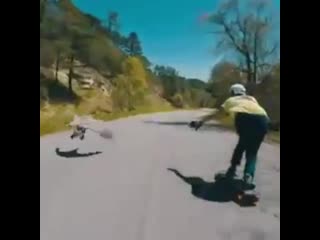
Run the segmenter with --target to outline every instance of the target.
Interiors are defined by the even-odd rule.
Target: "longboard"
[[[215,181],[223,181],[226,185],[227,186],[233,189],[233,195],[234,195],[232,200],[236,203],[241,206],[256,206],[258,202],[260,199],[260,194],[256,191],[255,190],[255,186],[254,184],[248,185],[244,185],[242,179],[237,178],[233,178],[231,179],[226,177],[225,173],[221,172],[215,175]]]

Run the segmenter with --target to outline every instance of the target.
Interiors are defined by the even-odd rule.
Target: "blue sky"
[[[207,80],[212,67],[223,58],[223,55],[216,55],[214,52],[214,46],[215,42],[214,35],[208,33],[208,29],[199,21],[199,17],[204,14],[215,10],[217,0],[161,0],[157,1],[151,0],[73,0],[76,6],[83,11],[104,19],[109,11],[113,10],[119,13],[121,27],[120,31],[125,34],[133,31],[137,32],[142,43],[144,53],[152,63],[156,64],[169,65],[177,69],[182,76],[199,78],[203,80]],[[279,5],[280,0],[269,0],[275,2]]]

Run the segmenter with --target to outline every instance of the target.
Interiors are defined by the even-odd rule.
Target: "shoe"
[[[236,177],[236,167],[234,166],[230,166],[227,171],[225,175],[227,177],[225,178],[229,178],[232,179]]]
[[[245,174],[243,178],[243,187],[247,189],[247,188],[251,190],[255,188],[255,184],[253,180],[253,177],[249,174]]]

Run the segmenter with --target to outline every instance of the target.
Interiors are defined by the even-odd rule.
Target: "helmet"
[[[241,84],[234,84],[230,87],[230,91],[229,89],[231,95],[245,95],[246,93],[246,88]]]

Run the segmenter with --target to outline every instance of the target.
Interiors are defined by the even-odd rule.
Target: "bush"
[[[122,64],[122,70],[123,74],[118,75],[114,80],[114,84],[115,86],[112,92],[113,105],[115,109],[122,110],[135,110],[136,106],[140,105],[144,103],[146,92],[147,94],[147,81],[146,76],[147,78],[146,72],[143,65],[139,59],[134,57],[128,57]]]
[[[131,80],[132,84],[135,89],[141,89],[145,90],[147,87],[147,74],[143,65],[139,59],[135,57],[128,57],[122,64],[122,70],[125,75],[131,78]]]
[[[118,75],[115,79],[115,86],[113,90],[111,95],[113,103],[113,108],[116,109],[121,110],[125,110],[129,107],[130,101],[130,87],[128,86],[129,82],[128,78],[126,76],[122,75]]]
[[[171,101],[173,105],[174,106],[178,108],[183,108],[184,106],[183,98],[181,94],[177,93],[172,97]]]

